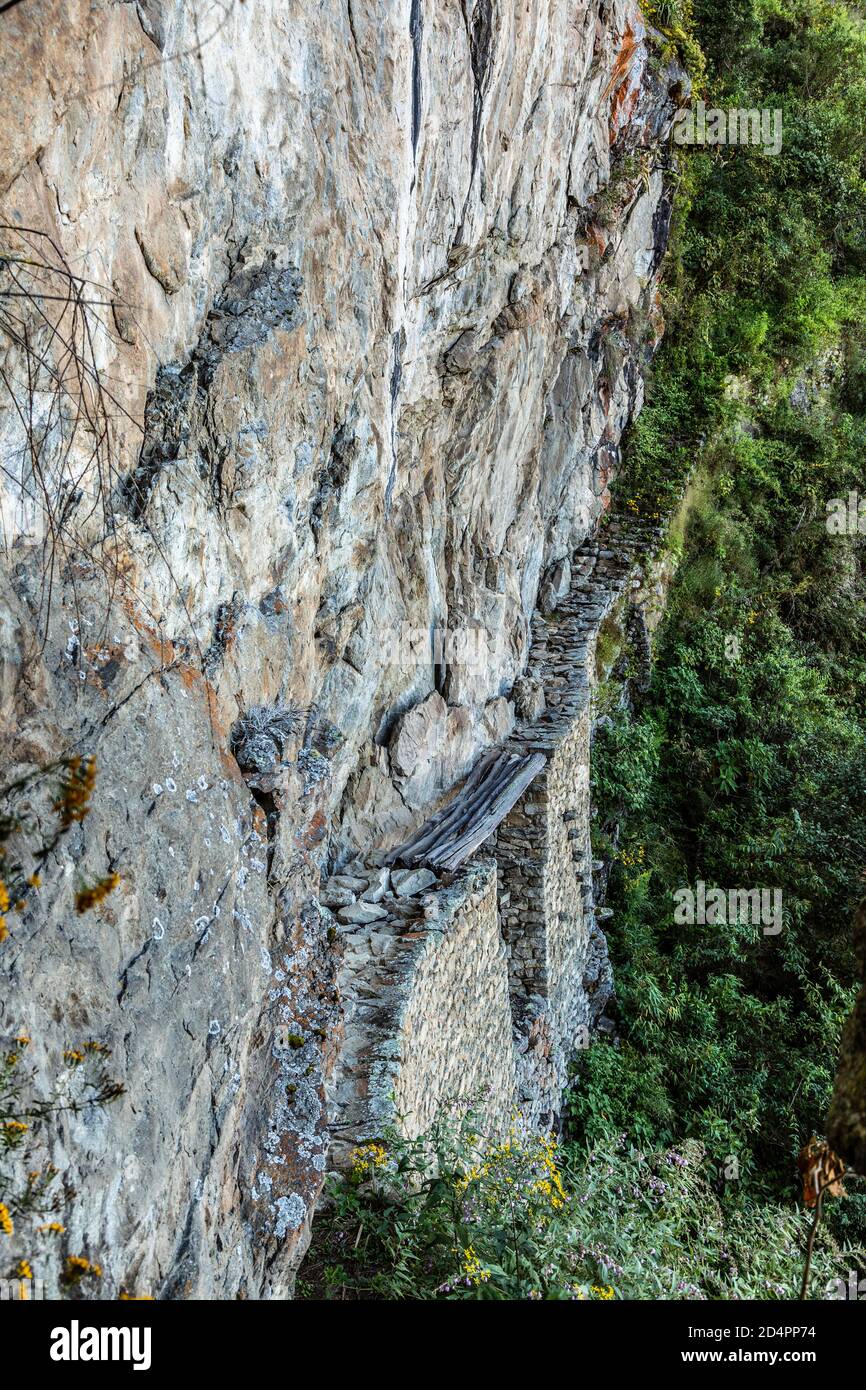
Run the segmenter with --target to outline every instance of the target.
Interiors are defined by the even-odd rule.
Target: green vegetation
[[[315,1242],[296,1294],[301,1298],[498,1300],[523,1299],[606,1301],[615,1298],[793,1298],[800,1284],[807,1218],[795,1209],[725,1210],[708,1178],[702,1147],[693,1141],[657,1152],[641,1153],[622,1135],[588,1151],[543,1139],[515,1121],[504,1141],[479,1149],[473,1116],[456,1108],[423,1137],[409,1141],[391,1131],[383,1144],[369,1144],[356,1151],[351,1175],[331,1182],[331,1203],[317,1218]],[[847,1278],[848,1263],[835,1243],[824,1238],[816,1249],[812,1289],[821,1296],[833,1278]]]
[[[782,109],[784,140],[777,158],[739,146],[689,152],[669,281],[667,333],[619,488],[626,505],[643,513],[674,504],[692,474],[682,559],[659,637],[652,686],[641,706],[598,737],[594,772],[600,846],[614,853],[612,949],[620,1009],[621,1045],[592,1047],[577,1079],[572,1107],[577,1135],[594,1143],[624,1129],[646,1146],[692,1137],[704,1144],[716,1172],[733,1155],[741,1176],[725,1186],[725,1204],[745,1210],[755,1201],[795,1200],[795,1156],[826,1116],[841,1027],[852,1000],[851,920],[866,862],[866,767],[863,756],[866,641],[863,537],[827,535],[826,503],[866,484],[864,125],[866,121],[866,30],[845,6],[817,0],[698,0],[694,14],[708,63],[711,102],[719,106]],[[700,880],[724,887],[782,889],[784,929],[776,936],[750,925],[674,926],[672,892]],[[862,1234],[866,1200],[853,1196],[828,1206],[838,1233]]]

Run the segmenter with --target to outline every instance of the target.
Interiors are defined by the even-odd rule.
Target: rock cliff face
[[[64,1242],[42,1272],[51,1280],[64,1251],[99,1259],[105,1295],[125,1288],[167,1297],[286,1295],[306,1241],[330,1146],[326,1100],[343,1040],[339,934],[318,896],[323,879],[358,853],[404,840],[486,750],[539,711],[537,682],[526,676],[537,604],[550,615],[570,592],[572,559],[606,507],[624,428],[642,401],[642,369],[662,334],[655,285],[671,215],[666,137],[686,79],[661,59],[632,0],[332,0],[109,4],[30,2],[1,17],[0,425],[5,524],[1,634],[4,781],[76,749],[97,757],[94,809],[52,855],[38,892],[2,947],[1,1029],[30,1032],[35,1066],[85,1035],[107,1043],[128,1093],[115,1107],[53,1126],[48,1155],[79,1194],[66,1209]],[[494,895],[487,868],[472,886],[486,959],[519,958],[513,920],[498,945],[488,923]],[[94,914],[74,914],[73,887],[117,869],[123,881]],[[423,1088],[423,1058],[407,1087]]]

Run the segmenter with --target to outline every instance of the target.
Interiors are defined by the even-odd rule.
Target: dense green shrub
[[[783,110],[783,148],[778,158],[736,146],[687,154],[688,211],[678,224],[668,283],[668,336],[656,362],[646,407],[633,431],[619,491],[623,505],[648,514],[679,496],[690,474],[685,544],[657,645],[652,686],[642,706],[599,733],[594,752],[599,846],[618,844],[608,899],[616,912],[610,934],[620,1009],[621,1044],[591,1048],[575,1084],[572,1114],[577,1135],[600,1144],[622,1129],[655,1146],[695,1136],[718,1164],[735,1154],[742,1174],[726,1202],[793,1198],[795,1154],[824,1121],[843,1021],[850,1007],[854,978],[849,929],[866,859],[864,538],[827,535],[826,502],[865,485],[864,345],[866,30],[852,8],[819,0],[697,0],[694,21],[707,58],[712,103]],[[701,879],[709,885],[780,888],[784,898],[783,931],[774,937],[748,926],[675,926],[672,893]],[[863,1198],[832,1204],[837,1229],[854,1229],[863,1219]]]
[[[701,1145],[692,1141],[656,1152],[640,1152],[621,1135],[588,1150],[557,1144],[527,1131],[517,1119],[505,1139],[480,1148],[472,1117],[459,1109],[446,1114],[428,1134],[410,1142],[391,1132],[384,1143],[371,1143],[356,1151],[351,1176],[332,1180],[330,1205],[318,1216],[312,1253],[303,1271],[299,1297],[478,1300],[793,1298],[800,1285],[807,1220],[804,1214],[772,1204],[744,1210],[727,1209],[719,1199]],[[854,1255],[823,1232],[816,1245],[811,1287],[813,1297],[825,1297],[830,1279],[846,1278]]]

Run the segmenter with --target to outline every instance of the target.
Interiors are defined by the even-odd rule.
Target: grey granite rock
[[[348,906],[355,901],[356,894],[348,888],[341,886],[332,879],[326,882],[319,894],[319,901],[325,906],[334,909]]]
[[[338,920],[344,923],[366,924],[385,919],[387,915],[386,910],[378,904],[359,901],[353,904],[340,908],[337,913]]]
[[[354,894],[362,893],[368,886],[368,879],[359,875],[341,874],[334,874],[329,880],[329,884],[333,886],[350,892]]]
[[[390,884],[390,874],[388,869],[384,867],[375,871],[369,881],[369,885],[360,895],[362,901],[366,902],[377,903],[381,901],[389,890]]]
[[[437,874],[428,868],[421,867],[416,869],[401,869],[393,870],[391,875],[394,892],[398,897],[403,898],[417,895],[437,882]]]

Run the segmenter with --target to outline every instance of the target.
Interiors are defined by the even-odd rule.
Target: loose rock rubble
[[[345,924],[362,924],[383,921],[394,915],[403,918],[409,901],[438,884],[440,878],[432,870],[425,868],[413,869],[397,868],[389,869],[376,861],[381,855],[367,861],[356,859],[345,870],[330,876],[317,897],[321,905],[334,911],[338,922]]]

